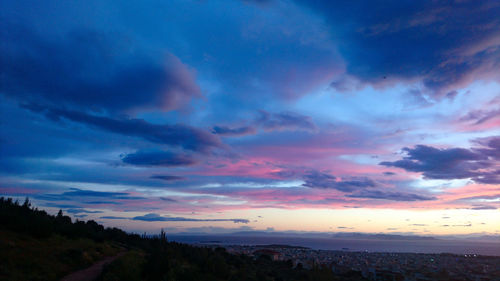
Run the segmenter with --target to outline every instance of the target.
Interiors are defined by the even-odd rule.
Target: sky
[[[135,232],[155,232],[164,227],[169,233],[186,232],[223,233],[241,231],[352,232],[434,235],[482,234],[500,235],[500,5],[497,1],[307,1],[303,0],[189,1],[15,1],[0,2],[0,196],[19,198],[29,197],[36,206],[54,213],[60,209],[75,219],[95,221]]]

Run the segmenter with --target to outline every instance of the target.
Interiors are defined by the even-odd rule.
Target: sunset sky
[[[131,231],[149,231],[225,233],[244,230],[389,233],[428,235],[470,234],[500,234],[500,17],[500,1],[307,1],[303,0],[207,1],[119,1],[18,1],[1,1],[0,12],[0,196],[31,199],[35,205],[53,213],[60,209],[74,218],[92,220]]]

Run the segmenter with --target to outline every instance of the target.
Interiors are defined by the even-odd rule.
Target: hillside
[[[5,230],[0,230],[0,280],[57,280],[67,274],[76,270],[87,267],[100,260],[108,256],[112,256],[118,253],[122,248],[117,244],[109,241],[99,242],[86,238],[79,238],[73,239],[57,234],[42,238],[38,237],[34,237],[28,234],[21,233]]]
[[[256,259],[248,256],[230,254],[223,248],[194,247],[187,244],[168,242],[164,232],[157,236],[148,237],[131,234],[115,228],[106,228],[93,221],[73,221],[60,211],[57,216],[52,216],[43,211],[32,207],[28,199],[22,205],[10,199],[0,198],[0,280],[58,280],[69,272],[84,268],[108,256],[112,256],[125,251],[124,255],[105,267],[98,280],[260,280],[361,280],[357,274],[349,273],[344,276],[335,276],[328,267],[315,267],[309,270],[293,266],[292,261],[273,261],[270,257],[263,255]]]

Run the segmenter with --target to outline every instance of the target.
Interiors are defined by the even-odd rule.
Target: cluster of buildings
[[[327,266],[340,275],[356,273],[370,280],[479,280],[500,280],[500,257],[483,256],[472,254],[463,255],[447,254],[388,253],[357,252],[345,251],[314,250],[308,248],[279,245],[260,246],[226,245],[226,250],[231,253],[248,255],[257,258],[262,255],[268,255],[272,260],[292,261],[294,266],[299,266],[305,268],[312,268],[316,266]]]

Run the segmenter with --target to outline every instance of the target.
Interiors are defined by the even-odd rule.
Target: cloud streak
[[[224,136],[238,136],[251,135],[256,133],[256,129],[252,127],[249,126],[237,127],[232,128],[227,126],[214,126],[211,133]]]
[[[377,185],[373,180],[366,178],[337,179],[336,177],[326,173],[316,171],[312,171],[304,175],[305,182],[303,186],[312,188],[333,189],[345,192],[350,192],[358,189],[362,189],[368,187],[374,187]]]
[[[197,164],[197,160],[186,154],[178,154],[166,151],[137,151],[136,153],[126,154],[122,159],[123,163],[139,166],[161,166],[165,167],[186,166]],[[156,179],[169,180],[175,180],[178,178],[160,177],[157,176]]]
[[[414,201],[424,201],[437,200],[437,198],[432,196],[418,195],[418,194],[399,192],[386,191],[376,190],[363,190],[361,191],[347,195],[347,197],[356,198],[380,199],[384,200],[397,201],[407,201],[405,202]]]
[[[287,112],[275,113],[270,113],[261,109],[259,112],[260,116],[256,119],[256,124],[262,128],[267,131],[277,131],[290,130],[295,131],[299,130],[308,131],[313,131],[317,129],[316,125],[312,122],[311,117],[288,111]]]
[[[74,122],[81,123],[96,128],[121,135],[138,137],[153,143],[178,146],[188,150],[203,152],[207,152],[212,149],[223,146],[220,141],[216,136],[206,131],[188,126],[179,124],[175,125],[161,125],[153,124],[142,119],[130,118],[122,118],[118,119],[102,116],[93,115],[82,112],[55,108],[42,106],[37,104],[24,104],[22,107],[34,112],[44,114],[48,119],[55,120],[66,119]]]
[[[154,179],[166,181],[174,181],[185,180],[186,178],[180,176],[168,175],[153,175],[149,177],[152,179]]]
[[[157,214],[153,213],[150,213],[145,215],[133,217],[132,220],[135,220],[151,222],[229,222],[247,224],[249,223],[249,220],[245,219],[200,219],[181,217],[169,217],[161,216]]]

